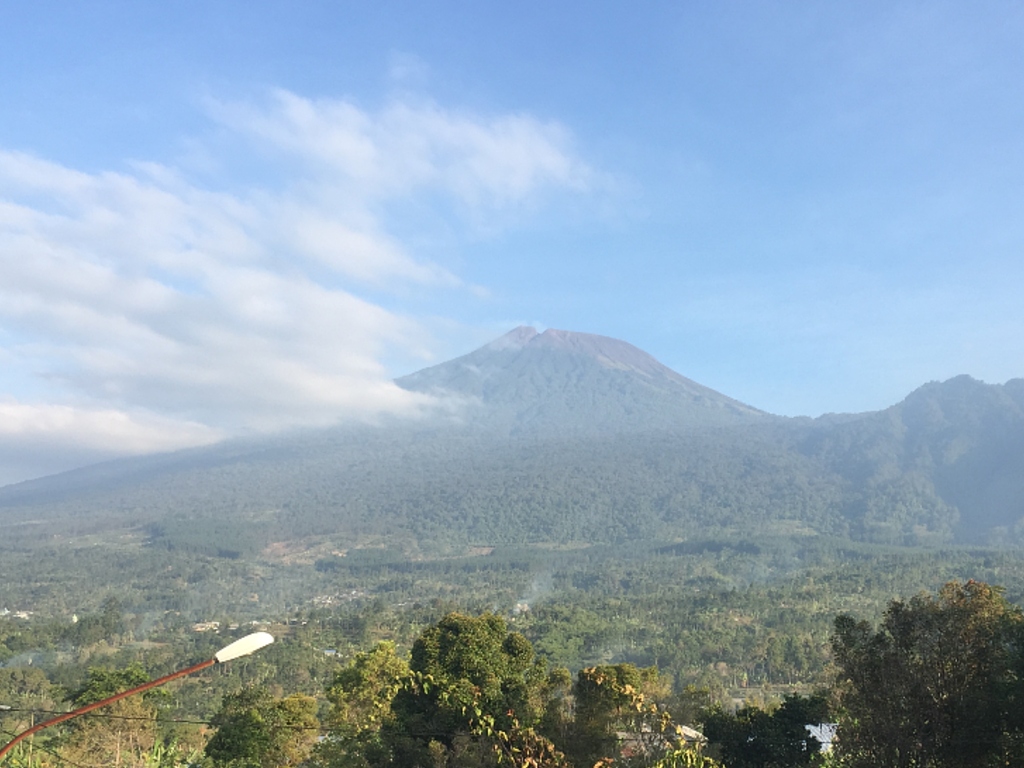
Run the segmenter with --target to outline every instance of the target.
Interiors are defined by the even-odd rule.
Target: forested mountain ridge
[[[989,385],[964,375],[946,381],[925,384],[899,403],[882,411],[850,417],[818,419],[811,427],[800,429],[799,451],[817,459],[848,482],[854,493],[847,497],[847,517],[857,522],[856,536],[878,541],[897,541],[915,526],[977,543],[989,540],[1021,543],[1024,517],[1024,379],[1013,379],[1003,385]]]
[[[571,544],[647,540],[680,541],[706,535],[823,534],[896,545],[1016,540],[1024,511],[1024,379],[991,386],[965,376],[923,386],[893,407],[874,413],[790,419],[770,415],[686,379],[626,342],[588,334],[519,328],[471,354],[399,379],[398,385],[448,400],[436,418],[365,426],[347,426],[238,441],[173,454],[113,462],[0,489],[0,516],[10,543],[141,526],[154,545],[233,555],[258,552],[271,543],[320,537],[343,549],[387,545],[406,552],[498,544]]]

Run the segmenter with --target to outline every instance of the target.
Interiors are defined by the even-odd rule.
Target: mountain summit
[[[395,380],[403,389],[465,400],[473,418],[490,426],[504,426],[515,432],[599,433],[734,424],[763,419],[768,415],[682,376],[631,344],[604,336],[551,329],[541,332],[523,325],[471,353]]]
[[[467,355],[398,379],[400,386],[446,399],[453,407],[439,410],[438,419],[400,419],[248,438],[162,456],[124,459],[0,490],[0,545],[50,547],[55,538],[106,531],[145,532],[150,548],[237,557],[257,554],[273,542],[331,541],[344,548],[368,545],[450,552],[471,544],[619,543],[630,540],[675,541],[692,536],[822,534],[888,545],[970,543],[1024,544],[1024,381],[992,386],[966,377],[928,384],[885,411],[807,419],[773,417],[681,376],[631,344],[597,335],[520,327]]]

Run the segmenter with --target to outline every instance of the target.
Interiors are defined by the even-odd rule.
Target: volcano
[[[408,390],[462,401],[475,421],[518,434],[592,434],[658,430],[676,430],[691,427],[733,425],[764,421],[769,415],[680,375],[638,348],[623,341],[599,335],[551,329],[541,332],[523,325],[467,355],[395,380],[398,385]]]

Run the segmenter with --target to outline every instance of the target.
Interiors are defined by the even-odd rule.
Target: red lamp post
[[[272,643],[274,639],[268,632],[257,632],[239,639],[218,651],[213,658],[183,669],[94,703],[90,704],[35,725],[18,735],[0,750],[0,758],[7,754],[16,744],[25,738],[41,730],[116,702],[127,697],[162,685],[172,680],[198,671],[219,663],[224,663],[233,659],[250,654]]]

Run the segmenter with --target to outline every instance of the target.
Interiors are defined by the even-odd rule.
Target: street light
[[[250,654],[272,643],[274,639],[268,632],[257,632],[239,639],[226,646],[216,653],[213,658],[207,660],[107,698],[72,711],[35,725],[18,735],[0,750],[0,759],[15,745],[23,739],[43,729],[116,702],[129,696],[154,688],[172,680],[198,671],[219,663],[224,663],[233,659]]]

